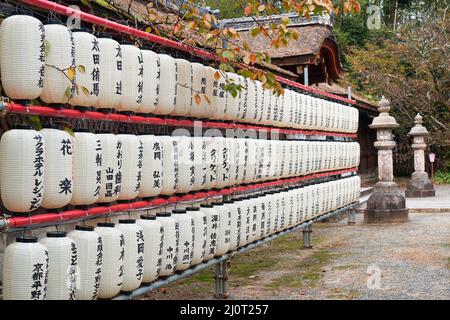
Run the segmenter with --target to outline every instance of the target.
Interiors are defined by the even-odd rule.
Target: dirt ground
[[[302,235],[301,231],[284,236],[249,252],[233,258],[230,263],[229,274],[229,299],[426,299],[450,299],[450,213],[411,213],[409,223],[385,226],[363,225],[361,215],[357,215],[357,225],[348,226],[346,221],[315,224],[313,228],[313,249],[302,249]],[[213,269],[208,269],[192,277],[152,292],[140,299],[212,299],[214,291]]]

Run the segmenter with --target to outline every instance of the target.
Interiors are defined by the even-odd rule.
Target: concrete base
[[[397,185],[393,182],[378,182],[375,186],[375,190],[369,198],[367,202],[367,207],[364,213],[364,222],[369,224],[376,223],[378,224],[383,223],[399,223],[408,221],[408,210],[405,204],[405,198],[400,192]]]
[[[411,177],[411,180],[408,182],[407,187],[405,192],[405,196],[409,198],[414,197],[435,197],[435,190],[433,184],[429,180],[427,172],[414,172]]]

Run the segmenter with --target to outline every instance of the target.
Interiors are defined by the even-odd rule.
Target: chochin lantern
[[[100,95],[100,81],[102,81],[102,76],[100,66],[101,56],[101,52],[98,40],[95,36],[89,33],[76,31],[78,32],[73,32],[73,36],[75,47],[75,60],[77,67],[75,72],[76,74],[76,82],[74,95],[69,101],[72,105],[77,106],[90,107],[96,105],[97,102]]]
[[[49,259],[48,252],[45,246],[39,243],[36,237],[21,237],[16,239],[16,242],[11,244],[5,249],[3,261],[3,300],[44,300],[46,297],[48,273],[48,267]]]
[[[54,24],[44,25],[45,31],[45,40],[48,46],[47,50],[44,83],[44,87],[39,99],[47,103],[67,103],[74,93],[75,87],[75,77],[70,78],[68,70],[75,70],[75,47],[72,33],[70,29],[63,25]]]
[[[37,19],[33,17],[24,15],[14,15],[3,20],[0,27],[0,63],[2,87],[5,91],[6,95],[13,99],[35,99],[41,94],[44,85],[45,67],[46,58],[45,55],[45,32],[43,24]]]
[[[121,188],[119,196],[119,200],[131,200],[137,197],[140,190],[142,179],[142,172],[144,153],[143,143],[138,136],[126,134],[121,134],[116,136],[121,144],[123,158],[122,156],[121,173],[122,179],[121,184]]]
[[[160,262],[162,257],[163,241],[164,236],[163,231],[163,227],[161,223],[156,220],[156,216],[152,215],[141,215],[140,219],[135,222],[142,227],[144,234],[145,243],[144,258],[144,273],[142,283],[149,283],[157,279],[159,275],[161,267]]]
[[[179,246],[179,226],[177,221],[173,218],[172,218],[170,213],[157,213],[157,221],[161,223],[163,230],[163,245],[162,250],[161,265],[160,276],[166,276],[170,275],[174,273],[177,262]]]
[[[187,214],[185,209],[176,209],[172,211],[172,217],[178,222],[179,232],[179,246],[178,251],[177,262],[175,270],[185,270],[189,268],[192,262],[193,256],[194,234],[195,232],[194,227],[193,220],[191,216]]]
[[[192,137],[193,147],[193,162],[195,179],[192,191],[193,190],[196,191],[197,190],[204,189],[206,184],[207,174],[206,151],[206,143],[202,137]]]
[[[66,232],[56,232],[47,232],[47,237],[40,240],[40,243],[46,247],[48,251],[49,262],[48,273],[47,293],[46,298],[48,300],[75,300],[76,284],[77,258],[77,250],[75,242],[66,236]]]
[[[145,113],[150,113],[156,108],[157,102],[159,98],[160,74],[160,67],[159,56],[154,52],[150,50],[141,50],[143,61],[144,78],[143,89],[143,96],[141,105],[138,107],[137,112],[147,114]]]
[[[1,138],[0,143],[0,172],[1,196],[3,204],[7,209],[13,212],[30,212],[40,207],[44,195],[45,159],[45,141],[43,136],[35,130],[17,127],[4,133]]]
[[[90,205],[96,202],[99,198],[101,188],[102,154],[102,149],[100,139],[94,134],[80,129],[75,135],[73,146],[73,195],[70,203],[73,205]]]
[[[176,193],[187,193],[191,191],[195,183],[195,169],[193,161],[194,159],[194,147],[192,139],[189,137],[176,137],[178,144],[178,152],[176,156],[178,160],[179,164],[179,181],[176,189]]]
[[[45,141],[45,157],[44,194],[42,202],[42,207],[49,209],[61,208],[70,203],[72,196],[72,189],[73,183],[72,179],[73,155],[73,149],[72,148],[73,140],[71,135],[64,131],[51,128],[47,128],[40,131]]]
[[[120,102],[117,111],[129,111],[136,112],[141,106],[143,99],[144,81],[144,69],[143,56],[140,49],[132,45],[121,45],[122,57],[122,92]]]
[[[206,219],[207,223],[207,239],[205,249],[204,257],[204,261],[211,260],[215,256],[217,249],[217,244],[218,236],[220,221],[219,213],[212,204],[200,204],[201,212],[205,214]]]
[[[102,56],[100,62],[100,72],[102,76],[100,83],[100,92],[95,107],[98,108],[115,109],[119,105],[122,93],[122,53],[120,44],[115,40],[108,38],[97,38]]]
[[[204,257],[208,235],[207,223],[207,219],[204,213],[200,211],[200,207],[186,207],[187,214],[192,218],[194,229],[193,255],[192,260],[192,265],[196,265],[202,262]]]
[[[175,77],[176,73],[176,63],[174,58],[165,54],[158,54],[160,63],[160,94],[156,107],[153,111],[154,114],[163,115],[168,115],[174,110],[175,104],[176,91],[177,85]]]
[[[189,61],[182,59],[175,59],[176,65],[176,75],[175,79],[176,83],[175,102],[174,108],[170,115],[177,116],[186,116],[188,113],[192,102],[190,101],[193,99],[192,84],[192,69],[191,64]]]
[[[179,164],[178,153],[179,143],[177,138],[173,137],[165,136],[160,137],[162,143],[163,151],[163,166],[161,194],[166,195],[170,195],[176,192],[179,182],[180,177],[179,174]]]
[[[129,292],[139,287],[142,282],[144,271],[144,233],[142,227],[135,223],[135,220],[129,219],[125,220],[120,220],[116,227],[118,229],[123,233],[125,245],[123,280],[121,291]]]
[[[116,228],[114,223],[98,223],[96,228],[93,230],[102,237],[103,245],[103,250],[102,273],[101,277],[98,297],[102,299],[112,298],[119,293],[122,286],[124,266],[125,249],[125,239],[123,234],[120,230]]]
[[[143,145],[144,153],[143,159],[141,187],[140,188],[139,197],[145,198],[150,197],[154,197],[160,194],[162,186],[163,176],[163,151],[162,144],[158,136],[148,135],[141,135],[140,139]]]
[[[100,203],[104,203],[116,201],[119,197],[121,189],[123,157],[122,146],[122,142],[119,141],[116,135],[108,133],[96,135],[100,142],[102,149],[101,178],[101,185],[98,202]]]
[[[229,207],[225,206],[223,202],[216,202],[212,204],[219,214],[219,221],[220,221],[218,230],[217,235],[217,247],[215,255],[218,256],[224,255],[229,250],[230,246],[231,221],[231,213]]]
[[[201,118],[205,118],[209,115],[211,107],[209,105],[204,95],[206,95],[208,86],[212,91],[212,84],[207,83],[207,67],[199,63],[191,63],[192,73],[192,94],[190,102],[190,107],[188,115],[192,117]],[[197,97],[201,97],[199,102]]]
[[[76,226],[75,230],[69,233],[68,237],[75,241],[77,252],[77,263],[79,272],[78,276],[80,280],[76,290],[75,296],[76,300],[93,300],[97,299],[99,291],[102,272],[103,250],[103,240],[101,236],[94,231],[94,227],[86,226]]]

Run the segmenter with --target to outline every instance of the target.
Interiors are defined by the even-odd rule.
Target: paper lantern
[[[159,97],[160,75],[160,65],[159,56],[155,52],[148,50],[141,50],[143,61],[143,69],[144,73],[143,76],[144,80],[143,84],[142,101],[138,108],[137,107],[137,112],[146,114],[152,112],[156,107]]]
[[[251,210],[250,206],[249,197],[243,197],[241,198],[240,198],[237,204],[238,204],[238,220],[240,216],[240,219],[241,223],[240,228],[240,232],[239,247],[242,247],[250,243],[251,223]]]
[[[170,213],[163,212],[165,213],[157,213],[157,221],[161,223],[163,230],[163,245],[162,252],[161,265],[160,276],[166,276],[170,275],[174,273],[177,262],[179,246],[179,229],[178,222],[172,217]]]
[[[242,120],[249,123],[254,121],[257,108],[258,108],[257,104],[258,102],[258,91],[256,81],[249,79],[247,79],[247,100],[245,112],[242,115]]]
[[[100,84],[103,76],[100,67],[100,62],[102,59],[102,55],[98,40],[95,36],[89,33],[80,31],[75,31],[73,34],[75,49],[75,61],[77,66],[76,71],[76,89],[73,96],[69,101],[72,105],[77,106],[88,107],[95,106],[100,95]]]
[[[145,198],[150,197],[154,197],[160,194],[162,186],[163,176],[163,148],[159,137],[151,135],[144,135],[139,137],[143,146],[144,154],[142,164],[142,177],[139,195],[139,197]]]
[[[257,231],[258,227],[259,205],[258,195],[251,195],[253,196],[249,196],[248,205],[249,205],[250,213],[250,226],[249,234],[248,243],[251,243],[258,239],[257,238],[258,233]]]
[[[218,176],[219,156],[219,146],[217,138],[213,137],[203,137],[206,144],[206,159],[207,167],[206,180],[205,189],[210,189],[214,188],[217,183]]]
[[[121,291],[130,292],[134,290],[140,286],[142,282],[144,273],[144,233],[142,228],[132,219],[127,219],[123,220],[119,220],[119,222],[115,227],[122,232],[124,240],[125,246],[123,263],[124,267],[123,270],[123,280],[122,282]]]
[[[195,191],[200,190],[205,188],[206,184],[207,176],[207,165],[206,156],[207,158],[206,149],[206,143],[202,137],[194,137],[190,139],[192,139],[193,147],[193,152],[194,180],[195,180],[191,190]]]
[[[217,256],[223,255],[229,251],[230,245],[231,221],[231,214],[230,210],[228,206],[224,206],[224,202],[214,202],[212,204],[214,209],[218,212],[219,216],[219,221],[217,235],[217,246],[215,254]]]
[[[175,270],[179,271],[183,271],[188,269],[192,262],[193,257],[194,235],[195,231],[194,228],[194,224],[193,220],[191,216],[186,214],[186,209],[176,209],[172,211],[172,217],[178,222],[179,230],[179,242],[177,260]]]
[[[229,213],[228,220],[229,218],[229,228],[230,232],[229,237],[229,246],[228,251],[234,251],[238,248],[240,236],[240,226],[241,222],[237,203],[233,200],[224,200],[223,205]]]
[[[176,92],[177,84],[175,76],[176,76],[176,64],[175,59],[165,54],[158,54],[160,61],[160,69],[161,73],[160,78],[160,95],[156,107],[153,111],[154,114],[163,115],[168,115],[174,110],[176,97]]]
[[[103,299],[108,299],[117,295],[120,291],[122,284],[124,271],[125,245],[125,240],[123,232],[116,228],[114,223],[101,222],[103,223],[98,223],[94,230],[102,239],[103,252],[102,265],[102,271],[99,289],[98,298]]]
[[[45,32],[45,40],[47,44],[46,64],[43,89],[39,99],[47,103],[67,103],[74,93],[75,87],[75,76],[71,80],[68,76],[68,69],[75,70],[75,47],[71,30],[64,25],[50,24],[44,26]]]
[[[101,186],[102,160],[102,149],[100,140],[95,134],[79,130],[75,135],[73,142],[73,195],[70,203],[73,205],[90,205],[94,203],[99,199]]]
[[[204,95],[209,95],[208,97],[211,101],[212,91],[212,84],[209,80],[207,73],[208,68],[213,69],[203,65],[199,63],[191,63],[192,73],[192,95],[190,101],[190,106],[188,114],[189,116],[199,118],[207,118],[211,114],[212,110],[212,106],[208,102]],[[197,100],[200,98],[200,101]]]
[[[207,235],[206,248],[204,256],[204,261],[210,260],[216,255],[217,247],[218,236],[220,221],[219,213],[212,204],[200,204],[201,212],[205,214],[207,223]]]
[[[189,137],[176,137],[178,145],[176,157],[178,159],[179,167],[179,179],[176,190],[176,193],[187,193],[191,191],[195,183],[195,169],[193,161],[194,159],[194,147],[192,139]]]
[[[235,155],[236,141],[236,139],[232,138],[226,138],[225,140],[228,150],[229,174],[228,172],[229,177],[227,185],[230,186],[234,186],[236,183],[236,173],[237,167]]]
[[[44,238],[39,242],[47,248],[49,261],[48,270],[48,278],[46,300],[75,300],[77,269],[77,250],[75,242],[66,236],[66,232],[47,232],[47,237]]]
[[[230,92],[228,92],[227,109],[224,120],[225,119],[234,121],[238,119],[239,111],[240,107],[241,108],[240,104],[242,103],[242,90],[238,90],[237,89],[236,94],[235,98]],[[241,84],[241,77],[235,73],[227,72],[226,75],[227,78],[229,83],[238,86]]]
[[[191,105],[193,97],[192,84],[193,79],[192,76],[192,70],[191,63],[184,59],[175,59],[175,64],[176,68],[175,77],[176,86],[174,108],[170,115],[175,116],[186,116],[189,112]]]
[[[122,92],[122,72],[123,68],[122,55],[122,50],[120,44],[115,40],[108,38],[98,38],[98,43],[101,53],[100,67],[99,67],[102,77],[100,83],[100,93],[97,101],[95,105],[96,108],[116,109],[120,103]]]
[[[246,150],[247,158],[247,162],[246,169],[244,174],[244,178],[243,182],[246,183],[250,183],[254,181],[257,173],[257,165],[258,159],[254,155],[258,154],[257,153],[257,144],[256,139],[245,139]]]
[[[36,237],[18,237],[16,242],[11,244],[5,249],[3,261],[3,300],[44,300],[46,296],[48,277],[48,252],[45,246],[39,243]]]
[[[137,112],[142,104],[145,78],[144,80],[144,65],[143,56],[141,50],[133,45],[121,45],[122,59],[122,92],[119,104],[117,108],[118,111]]]
[[[161,136],[160,140],[162,144],[163,152],[163,177],[162,181],[161,194],[166,195],[170,195],[175,193],[180,179],[179,174],[179,169],[178,150],[179,146],[178,139],[174,137],[165,136]]]
[[[140,219],[135,222],[143,229],[145,242],[144,249],[144,273],[142,281],[144,283],[148,283],[152,282],[158,278],[160,272],[163,246],[163,240],[164,236],[163,231],[163,227],[160,222],[156,220],[156,216],[152,215],[144,214],[146,215],[141,215]]]
[[[213,84],[213,89],[212,94],[211,103],[213,110],[212,114],[210,116],[211,119],[226,119],[227,110],[228,108],[228,91],[225,90],[226,83],[226,79],[224,74],[218,70],[214,70],[213,77],[214,75]]]
[[[218,154],[217,156],[218,160],[217,177],[217,181],[214,187],[218,189],[221,189],[227,186],[229,182],[231,173],[230,160],[230,154],[231,154],[227,138],[217,137],[216,140],[218,144]]]
[[[43,136],[35,130],[27,129],[20,129],[19,128],[6,131],[2,136],[0,142],[0,156],[1,196],[3,204],[7,209],[13,212],[30,212],[40,207],[44,195],[45,159],[45,141]]]
[[[73,187],[72,174],[73,159],[72,150],[73,140],[71,135],[64,131],[50,128],[45,128],[39,132],[42,136],[45,142],[44,189],[44,193],[41,206],[48,209],[60,208],[70,203],[72,196],[72,185]]]
[[[98,202],[101,203],[106,203],[116,201],[119,197],[119,195],[121,188],[123,155],[122,148],[122,144],[118,139],[116,135],[107,133],[100,134],[95,134],[100,141],[100,144],[102,148],[101,177],[101,184]]]
[[[44,27],[40,21],[34,17],[23,15],[16,15],[5,18],[2,22],[0,28],[0,63],[2,87],[8,97],[15,99],[35,99],[41,94],[44,85],[45,67],[45,31]]]
[[[239,76],[240,78],[241,91],[240,92],[240,101],[237,118],[236,120],[244,122],[244,118],[246,117],[248,105],[248,79],[241,76]]]
[[[235,173],[235,183],[238,185],[243,183],[246,168],[248,157],[246,153],[246,140],[241,138],[237,138],[236,140],[235,138],[235,162],[236,166]]]
[[[186,207],[186,214],[190,216],[192,219],[194,230],[194,236],[193,247],[192,252],[193,252],[191,265],[196,265],[202,262],[204,258],[207,243],[208,231],[207,217],[200,209],[199,207]]]
[[[138,136],[125,134],[121,134],[116,137],[121,144],[122,152],[121,177],[121,187],[118,200],[131,200],[137,197],[140,191],[142,179],[142,174],[144,151],[143,144]]]
[[[75,230],[69,233],[68,236],[70,238],[75,242],[77,250],[77,256],[78,276],[76,292],[75,296],[76,300],[93,300],[97,299],[99,291],[102,272],[103,250],[103,240],[101,236],[94,231],[94,227],[86,226],[76,226]]]

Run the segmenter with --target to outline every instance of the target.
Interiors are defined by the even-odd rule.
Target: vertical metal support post
[[[308,66],[305,66],[304,69],[304,84],[305,86],[309,86],[309,76],[308,72],[309,74]]]
[[[215,292],[214,297],[217,299],[227,299],[228,297],[228,269],[227,265],[228,259],[226,259],[215,265]]]
[[[310,249],[313,247],[312,244],[312,224],[310,224],[306,226],[305,227],[303,230],[303,248],[306,249]]]
[[[348,210],[348,225],[354,225],[356,222],[356,210],[353,208],[349,209]]]

